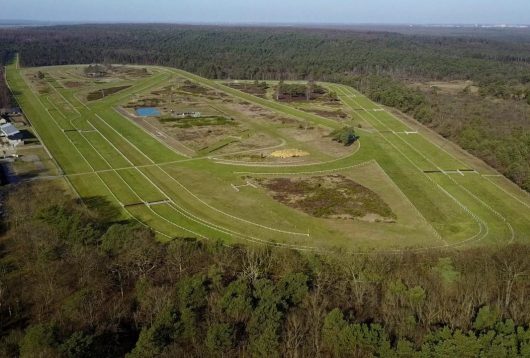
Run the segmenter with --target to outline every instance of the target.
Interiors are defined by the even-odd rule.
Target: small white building
[[[0,124],[0,135],[6,138],[10,145],[15,146],[16,146],[22,143],[22,133],[12,124],[10,123]]]
[[[178,117],[184,118],[189,117],[197,118],[201,117],[201,112],[177,112],[175,115]]]

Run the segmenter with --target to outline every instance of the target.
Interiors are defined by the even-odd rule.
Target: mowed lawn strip
[[[521,200],[502,192],[500,188],[494,186],[487,180],[474,173],[466,173],[462,175],[457,173],[449,173],[450,177],[441,174],[430,174],[434,180],[482,220],[488,232],[488,240],[498,242],[505,242],[516,238],[519,232],[528,232],[526,216],[522,213],[510,209],[517,205]],[[460,169],[472,169],[471,165],[466,165],[465,161],[457,159],[446,149],[429,141],[421,134],[402,135],[401,139],[430,162],[435,164],[439,169],[452,171]],[[398,118],[387,112],[377,112],[381,115],[385,113],[385,117],[390,121],[401,122]],[[356,93],[353,102],[364,100],[364,105],[370,100],[364,99],[352,88],[349,93]]]
[[[161,73],[157,73],[145,79],[139,80],[132,86],[129,88],[114,94],[108,96],[100,100],[89,103],[87,105],[92,108],[96,109],[107,108],[111,108],[114,106],[136,94],[149,89],[153,87],[158,86],[162,83],[170,79],[171,77],[169,70],[164,70],[165,72]]]
[[[459,175],[453,175],[454,180],[466,188],[476,196],[480,198],[488,198],[488,201],[495,203],[491,208],[499,213],[514,228],[516,239],[521,240],[527,239],[530,232],[530,208],[520,203],[514,202],[513,198],[507,195],[492,183],[486,180],[478,174],[471,174],[467,173],[463,176]]]
[[[405,143],[393,133],[380,133],[373,136],[374,140],[368,145],[363,146],[365,153],[370,152],[369,156],[375,158],[385,171],[405,194],[409,199],[433,225],[443,238],[452,243],[464,240],[474,235],[477,225],[454,201],[437,188],[435,184],[424,175],[423,170],[438,170],[435,166],[415,150]],[[367,121],[383,129],[383,126],[365,113],[361,112],[360,116]],[[353,108],[357,105],[352,97],[347,97],[338,93],[342,100]],[[377,141],[378,136],[382,139]]]
[[[494,176],[484,177],[484,179],[497,188],[506,196],[510,197],[513,201],[515,207],[520,207],[525,214],[529,212],[526,210],[530,210],[530,194],[519,187],[514,183],[509,180],[506,177],[499,175]]]
[[[166,200],[168,199],[166,195],[159,190],[137,169],[133,168],[134,169],[122,169],[117,171],[117,172],[127,184],[133,188],[137,194],[143,201],[150,202],[156,202]]]
[[[108,163],[115,169],[121,168],[130,167],[132,164],[126,160],[124,156],[111,145],[98,131],[92,131],[83,133],[84,137],[88,140],[101,156],[103,156]]]
[[[78,194],[82,197],[84,201],[90,201],[94,199],[100,199],[104,201],[103,205],[110,205],[115,207],[120,214],[116,219],[129,219],[130,217],[125,210],[119,206],[112,194],[98,176],[98,175],[94,173],[71,176],[68,178],[76,190]]]
[[[48,96],[39,96],[40,101],[47,109],[48,113],[52,116],[54,120],[61,129],[67,130],[75,128],[71,121],[64,113],[56,104],[53,99]]]
[[[107,163],[94,147],[81,134],[77,132],[65,132],[66,136],[68,136],[74,145],[79,151],[85,159],[89,162],[91,167],[96,171],[110,169],[110,167]]]
[[[115,131],[100,119],[96,117],[91,118],[91,123],[108,143],[116,149],[120,153],[125,157],[134,165],[143,165],[152,164],[152,162],[142,153],[125,140],[125,138],[121,136]]]
[[[163,234],[160,238],[163,240],[168,240],[172,238],[179,237],[196,237],[189,232],[172,224],[172,223],[165,220],[156,214],[153,210],[143,204],[138,206],[132,206],[127,208],[127,211],[132,215],[139,221],[154,230]]]
[[[109,109],[99,112],[101,118],[129,141],[133,145],[137,148],[153,161],[158,163],[178,160],[186,158],[184,156],[180,155],[173,151],[167,146],[151,136],[143,129],[135,124],[131,121],[112,109]]]
[[[163,205],[157,205],[152,207],[152,210],[164,218],[188,230],[187,235],[190,236],[194,236],[192,232],[196,235],[204,238],[221,240],[226,242],[232,240],[232,235],[224,233],[212,227],[208,227],[208,225],[200,222],[196,219],[179,211],[179,210],[169,204],[165,204]]]
[[[465,205],[476,217],[476,221],[482,222],[485,226],[487,231],[487,236],[483,239],[491,242],[504,243],[508,243],[511,239],[511,233],[509,232],[509,228],[505,221],[486,206],[484,204],[488,205],[488,204],[467,188],[463,187],[446,175],[434,175],[434,179],[438,183],[455,198]]]
[[[394,150],[386,143],[373,147],[374,153],[378,158],[378,162],[398,187],[416,207],[429,222],[433,225],[446,241],[451,242],[456,242],[464,240],[473,235],[476,231],[476,224],[470,216],[459,206],[438,188],[435,183],[422,173],[415,168],[399,153]],[[379,146],[380,150],[376,150]]]
[[[456,159],[438,147],[421,135],[414,134],[410,135],[401,135],[402,139],[418,150],[432,162],[434,163],[443,170],[470,169],[469,166]]]
[[[283,232],[275,231],[283,226],[278,223],[271,222],[270,218],[259,215],[261,220],[254,221],[263,224],[263,226],[256,225],[249,222],[253,219],[242,219],[257,214],[248,212],[240,213],[233,209],[238,205],[230,201],[226,201],[225,205],[231,208],[219,211],[214,209],[210,206],[205,204],[206,200],[198,199],[197,195],[193,195],[174,181],[169,177],[179,177],[171,171],[164,172],[167,168],[162,169],[154,166],[144,167],[139,169],[151,178],[163,191],[189,214],[206,221],[205,225],[217,225],[227,230],[231,230],[240,234],[250,236],[256,236],[270,240],[277,238],[281,241],[282,238],[290,237],[293,235]],[[216,187],[211,185],[206,178],[203,182],[194,181],[196,185],[208,185],[204,188],[214,191]],[[279,206],[278,209],[286,211],[293,211],[287,207]],[[293,217],[286,217],[287,225]],[[227,184],[223,191],[227,189],[234,190]],[[277,213],[268,212],[271,215],[277,215]],[[306,226],[311,224],[307,221]],[[193,192],[193,188],[188,189]]]
[[[143,202],[139,196],[132,190],[128,186],[123,180],[115,171],[105,172],[99,173],[100,178],[102,179],[111,191],[123,205],[127,205],[141,203]]]
[[[38,99],[37,95],[31,91],[24,81],[20,72],[15,69],[14,64],[7,66],[7,77],[9,85],[14,92],[18,103],[23,109],[26,116],[30,121],[32,125],[62,169],[65,173],[70,174],[88,172],[92,170],[88,164],[74,146],[68,139],[60,126],[55,121],[53,117],[47,113],[46,108]]]

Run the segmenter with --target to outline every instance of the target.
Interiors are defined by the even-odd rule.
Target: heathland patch
[[[119,86],[107,88],[105,88],[95,91],[90,92],[87,96],[87,100],[90,101],[98,100],[110,95],[114,94],[130,87],[131,86],[125,85],[123,86]]]
[[[175,127],[188,128],[192,127],[211,126],[234,125],[238,124],[231,118],[229,118],[222,116],[204,116],[202,117],[166,117],[160,118],[160,122],[165,123],[172,123]]]
[[[284,204],[303,211],[312,216],[320,218],[339,219],[357,219],[371,221],[380,221],[391,222],[395,221],[396,216],[388,205],[375,193],[369,189],[341,175],[329,175],[327,176],[317,176],[306,178],[284,178],[258,179],[259,183],[268,190],[274,199]]]

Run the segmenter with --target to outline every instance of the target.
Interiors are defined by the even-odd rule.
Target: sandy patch
[[[298,149],[286,149],[282,150],[278,150],[273,152],[268,156],[275,158],[293,158],[307,156],[309,155],[309,153]]]

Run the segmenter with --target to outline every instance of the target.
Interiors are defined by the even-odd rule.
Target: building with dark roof
[[[22,114],[22,111],[20,107],[12,107],[10,108],[1,108],[0,110],[0,114],[5,115],[18,115]]]

